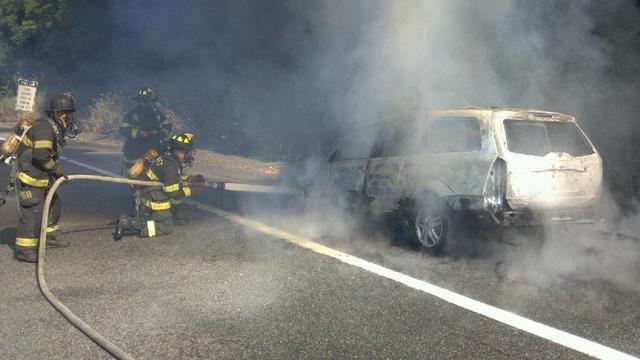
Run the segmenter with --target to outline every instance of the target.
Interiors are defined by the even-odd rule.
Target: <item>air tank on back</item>
[[[128,171],[127,174],[130,179],[136,179],[140,177],[144,172],[147,164],[161,157],[157,150],[153,149],[149,149],[143,157],[135,161],[134,163]]]
[[[33,126],[33,121],[29,119],[21,119],[18,123],[14,128],[7,138],[0,147],[0,154],[4,157],[8,157],[12,156],[17,151],[18,147],[27,131]]]

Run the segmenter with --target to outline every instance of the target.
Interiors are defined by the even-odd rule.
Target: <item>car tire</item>
[[[416,243],[425,251],[433,255],[439,255],[445,253],[451,253],[455,246],[454,229],[452,226],[452,218],[450,209],[446,202],[439,198],[434,196],[429,196],[415,205],[415,210],[411,212],[412,218],[410,222],[412,226],[412,235]]]

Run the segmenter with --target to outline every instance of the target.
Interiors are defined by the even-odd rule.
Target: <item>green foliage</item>
[[[20,74],[27,63],[34,62],[33,56],[38,48],[38,42],[47,36],[54,26],[62,21],[70,0],[0,0],[0,93],[6,95],[12,92],[16,76]],[[25,58],[22,54],[29,54]]]
[[[43,36],[56,22],[62,19],[64,11],[68,1],[44,0],[0,0],[0,32],[3,38],[10,41],[13,46],[19,46]]]

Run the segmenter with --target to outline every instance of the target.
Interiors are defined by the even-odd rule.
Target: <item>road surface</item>
[[[580,342],[577,350],[530,330],[527,320],[579,337],[614,354],[640,356],[640,290],[635,273],[610,276],[582,276],[580,271],[556,271],[547,263],[525,265],[514,263],[517,258],[490,256],[457,259],[429,257],[410,245],[389,239],[389,234],[358,230],[343,221],[343,215],[317,211],[306,214],[294,214],[272,210],[264,198],[207,192],[198,200],[205,205],[261,223],[369,262],[360,267],[300,246],[256,226],[246,226],[214,213],[192,207],[184,213],[190,217],[189,224],[176,227],[174,235],[150,239],[127,237],[117,243],[112,240],[113,223],[128,207],[127,187],[97,183],[74,183],[65,185],[60,193],[63,201],[62,236],[72,247],[47,251],[47,279],[54,294],[83,320],[137,359],[228,358],[293,358],[574,359],[589,358],[587,346]],[[16,262],[11,258],[18,204],[13,196],[0,210],[0,353],[4,359],[69,359],[110,358],[107,354],[67,322],[46,301],[38,290],[34,265]],[[115,147],[75,143],[64,150],[66,172],[96,174],[85,164],[109,172],[119,173],[119,156]],[[398,281],[408,275],[418,283],[440,286],[452,292],[522,317],[509,324]],[[390,277],[379,276],[369,263],[397,272]],[[503,244],[491,244],[499,254],[515,251]],[[558,255],[558,263],[572,260]]]

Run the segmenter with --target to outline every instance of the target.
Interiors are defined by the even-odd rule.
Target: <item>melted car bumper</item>
[[[498,221],[497,225],[506,227],[519,226],[553,225],[556,224],[594,224],[597,220],[592,208],[586,208],[584,209],[556,210],[550,211],[543,211],[523,210],[525,211],[503,210],[494,217]]]

